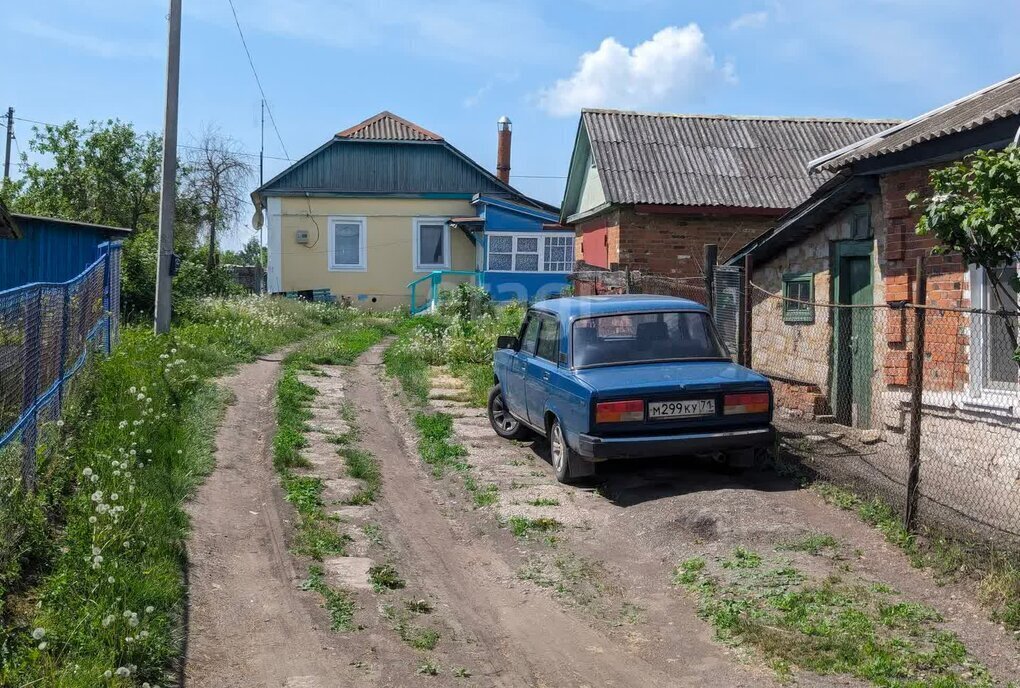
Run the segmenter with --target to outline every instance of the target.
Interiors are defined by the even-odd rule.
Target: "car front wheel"
[[[520,440],[525,439],[530,435],[530,431],[511,415],[507,407],[499,384],[495,384],[490,390],[487,407],[489,420],[492,427],[499,436],[507,439]]]

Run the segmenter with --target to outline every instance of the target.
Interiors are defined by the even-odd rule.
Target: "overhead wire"
[[[228,0],[239,35],[252,72],[270,118],[270,120],[284,154],[288,159],[290,157],[279,131],[272,109],[270,106],[257,71],[243,32],[233,0]]]

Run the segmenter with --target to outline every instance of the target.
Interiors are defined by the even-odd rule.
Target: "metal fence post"
[[[60,359],[60,363],[57,380],[57,406],[58,414],[62,412],[64,389],[64,379],[66,368],[66,362],[70,321],[70,287],[65,284],[62,288],[62,309]]]
[[[24,451],[22,459],[22,488],[29,492],[34,489],[35,476],[37,421],[37,409],[34,409],[38,391],[39,370],[40,366],[39,351],[42,310],[42,287],[36,287],[32,296],[25,300],[25,308],[35,312],[26,313],[23,346],[23,409],[31,409],[29,416],[22,428],[22,442]],[[28,306],[31,302],[35,306]]]
[[[714,283],[715,281],[715,270],[718,250],[716,244],[708,244],[704,246],[704,283],[706,303],[710,316],[714,318],[715,314]]]
[[[751,282],[753,271],[753,256],[749,253],[745,255],[744,264],[743,289],[743,313],[742,342],[740,361],[741,365],[752,367],[752,316]]]
[[[908,470],[904,519],[904,527],[912,532],[915,524],[920,476],[920,449],[924,374],[926,302],[926,285],[925,260],[923,256],[917,258],[915,269],[915,280],[913,300],[914,319],[912,353],[909,378],[911,395],[910,424],[907,446],[908,458]]]
[[[108,355],[112,350],[112,328],[111,305],[112,300],[111,279],[111,247],[109,241],[100,245],[104,260],[103,283],[103,309],[105,314],[106,322],[105,353]]]

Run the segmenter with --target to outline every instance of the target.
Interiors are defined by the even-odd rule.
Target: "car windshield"
[[[727,352],[719,339],[707,313],[698,311],[678,311],[680,312],[628,313],[578,319],[572,326],[573,366],[580,367],[694,359],[713,359],[728,358]]]

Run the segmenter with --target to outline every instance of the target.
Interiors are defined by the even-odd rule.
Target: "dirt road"
[[[349,657],[342,653],[313,596],[298,589],[299,574],[287,549],[285,534],[291,509],[283,500],[268,451],[275,427],[273,404],[280,357],[268,357],[246,366],[220,382],[236,398],[227,411],[216,438],[216,467],[189,506],[193,532],[188,547],[189,602],[186,663],[186,686],[220,688],[267,686],[354,686]],[[304,677],[330,677],[332,683],[312,683]]]
[[[463,475],[454,473],[435,480],[417,455],[416,436],[399,392],[381,375],[381,344],[348,368],[330,367],[302,380],[319,390],[313,424],[353,416],[359,431],[358,448],[377,458],[382,476],[382,492],[372,505],[337,507],[338,525],[352,538],[351,553],[360,561],[393,566],[406,584],[395,590],[373,589],[361,571],[341,576],[357,602],[357,631],[333,633],[318,594],[299,588],[308,564],[287,550],[291,509],[282,499],[267,447],[273,431],[272,392],[280,363],[270,360],[254,362],[223,382],[236,395],[217,437],[217,467],[190,508],[195,533],[189,546],[191,592],[186,685],[292,687],[444,685],[581,687],[720,686],[778,685],[774,672],[714,640],[712,628],[697,616],[694,600],[671,585],[671,571],[679,560],[729,551],[737,543],[776,543],[795,534],[823,530],[854,545],[862,554],[853,561],[860,575],[910,591],[939,610],[972,652],[998,677],[1010,677],[1016,666],[1015,644],[958,589],[938,587],[870,529],[770,473],[736,479],[702,468],[659,462],[620,467],[605,475],[599,488],[566,488],[555,483],[540,444],[520,445],[496,439],[482,413],[458,401],[459,382],[437,377],[430,405],[455,417],[455,439],[467,447],[472,479],[496,494],[495,503],[478,509],[465,489]],[[319,438],[308,447],[319,477],[340,484],[351,483],[341,459]],[[514,537],[506,525],[513,516],[556,519],[556,537]],[[844,677],[798,675],[799,686],[864,685]]]

